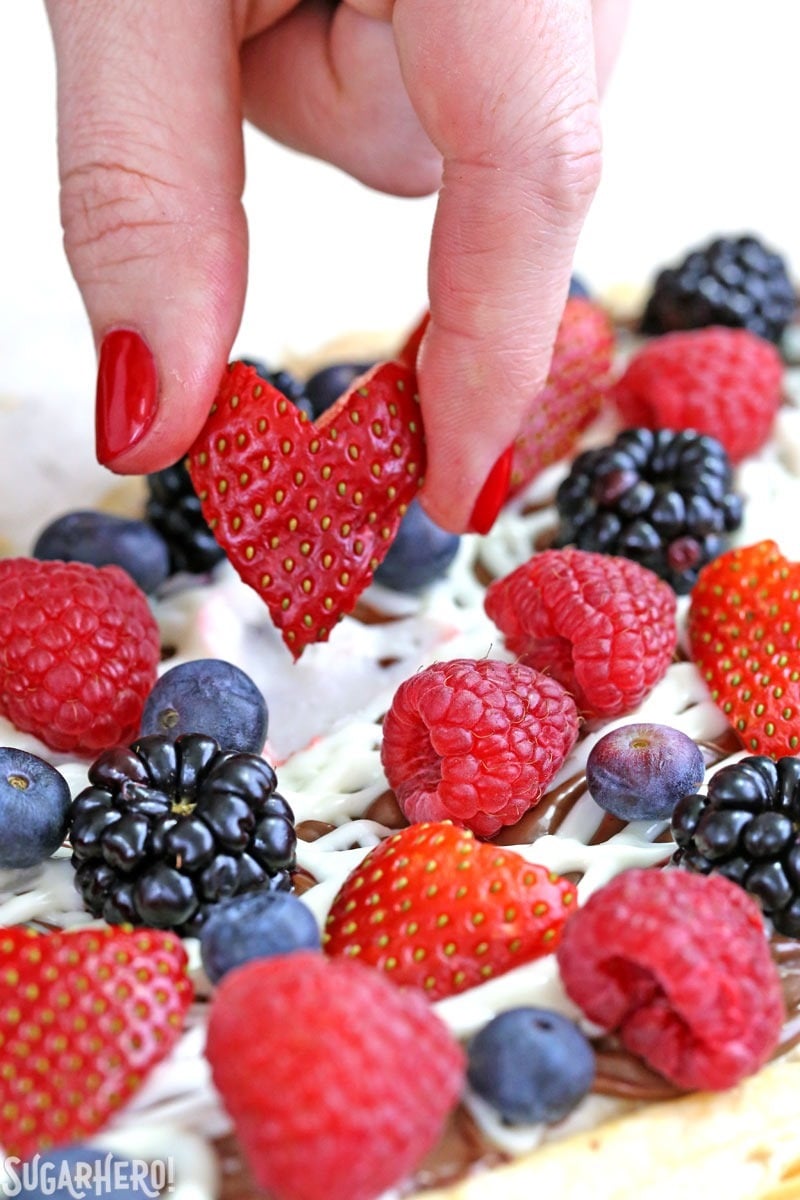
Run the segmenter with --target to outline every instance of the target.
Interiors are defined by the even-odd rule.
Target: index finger
[[[486,525],[486,513],[473,513],[475,502],[493,468],[516,437],[524,411],[545,381],[557,327],[565,303],[576,241],[599,180],[601,144],[590,0],[458,0],[395,0],[394,25],[406,86],[425,130],[444,157],[444,169],[432,239],[429,283],[431,319],[417,366],[430,460],[423,499],[431,516],[444,527],[457,530]]]

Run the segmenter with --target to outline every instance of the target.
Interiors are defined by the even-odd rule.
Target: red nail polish
[[[490,531],[508,495],[514,447],[512,443],[499,457],[492,468],[476,500],[468,526],[470,532],[484,534]]]
[[[158,382],[154,359],[149,347],[137,332],[127,329],[117,329],[108,333],[102,341],[99,358],[96,400],[96,453],[100,464],[109,465],[122,453],[136,444],[149,429],[156,414]]]

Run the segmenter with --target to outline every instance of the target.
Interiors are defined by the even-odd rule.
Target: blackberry
[[[642,332],[653,334],[717,325],[743,328],[776,343],[793,316],[796,302],[794,289],[782,257],[769,249],[755,236],[749,236],[722,237],[691,251],[678,266],[661,270],[657,277],[642,320]]]
[[[149,524],[161,534],[169,549],[171,573],[186,572],[200,575],[211,570],[225,558],[225,552],[219,545],[203,516],[200,502],[185,463],[181,461],[146,477],[149,495],[146,504],[146,518]]]
[[[174,739],[158,735],[142,737],[128,747],[117,747],[104,752],[89,769],[90,785],[73,800],[68,820],[76,884],[90,913],[112,924],[125,923],[171,929],[184,936],[197,934],[217,902],[242,893],[290,890],[296,839],[292,810],[276,789],[275,771],[258,756],[222,751],[215,740],[202,734],[187,734]]]
[[[733,473],[727,453],[716,439],[690,431],[652,430],[637,428],[624,430],[610,445],[584,452],[575,459],[570,472],[557,490],[556,504],[560,520],[554,546],[574,545],[580,549],[627,557],[654,571],[680,594],[689,593],[702,567],[723,552],[728,535],[742,523],[743,499],[731,490]]]
[[[706,795],[695,794],[684,797],[676,807],[672,820],[673,836],[678,846],[673,863],[702,874],[718,873],[739,884],[757,900],[777,931],[791,937],[800,937],[800,758],[786,756],[775,761],[763,756],[749,756],[720,770],[710,779]]]

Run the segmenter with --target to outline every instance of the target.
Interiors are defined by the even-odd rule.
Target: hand
[[[137,473],[160,469],[184,454],[204,422],[241,319],[247,271],[247,233],[241,198],[244,176],[241,116],[290,146],[334,163],[369,185],[399,195],[421,195],[440,189],[430,256],[430,326],[420,354],[419,381],[430,458],[423,500],[434,519],[454,531],[486,523],[486,503],[473,515],[474,502],[499,458],[489,489],[503,499],[503,454],[518,430],[521,411],[542,384],[568,285],[574,247],[600,175],[600,141],[597,90],[615,49],[626,0],[450,0],[355,0],[336,6],[328,0],[79,0],[46,0],[57,56],[62,217],[68,258],[84,299],[99,351],[98,458],[118,472]]]

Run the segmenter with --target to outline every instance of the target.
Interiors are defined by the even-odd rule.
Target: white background
[[[714,233],[754,229],[787,255],[800,275],[800,205],[798,201],[800,0],[632,0],[632,15],[621,58],[605,102],[605,173],[575,261],[578,269],[598,290],[619,283],[643,283],[657,266]],[[292,154],[247,131],[248,175],[246,201],[252,232],[251,279],[238,351],[270,357],[310,348],[350,330],[403,328],[423,307],[427,242],[434,201],[397,200],[368,191],[333,169]],[[57,205],[53,60],[48,30],[40,0],[0,0],[0,396],[46,415],[57,441],[60,409],[86,408],[85,440],[88,447],[94,364],[91,341],[79,298],[62,255]]]

